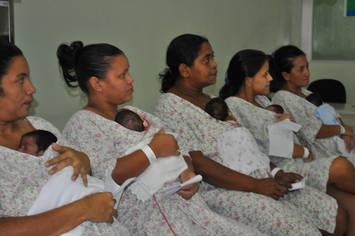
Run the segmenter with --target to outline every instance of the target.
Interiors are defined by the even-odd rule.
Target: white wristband
[[[340,135],[346,134],[344,133],[346,132],[344,127],[342,125],[338,125],[340,126]]]
[[[307,147],[303,147],[304,149],[304,154],[302,158],[304,159],[308,158],[308,157],[310,153],[309,149]]]
[[[150,164],[154,162],[157,159],[155,154],[151,148],[147,145],[146,145],[142,148],[140,149],[144,152],[148,159],[150,163]]]
[[[274,178],[277,172],[281,170],[281,168],[280,167],[276,167],[273,169],[272,170],[270,173],[270,175]]]

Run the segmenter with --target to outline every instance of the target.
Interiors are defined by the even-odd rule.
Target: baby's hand
[[[275,123],[278,122],[283,121],[281,120],[290,119],[288,120],[292,121],[292,119],[290,115],[288,114],[275,114],[274,116],[278,118],[275,122]]]

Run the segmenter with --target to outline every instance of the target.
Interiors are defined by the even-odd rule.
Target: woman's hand
[[[281,197],[282,197],[289,192],[289,188],[291,188],[292,187],[290,183],[279,179],[269,178],[266,178],[262,179],[255,179],[256,182],[255,187],[252,192],[262,194],[271,197],[276,200],[277,200]]]
[[[91,221],[92,222],[106,222],[113,223],[113,217],[117,217],[118,213],[116,209],[113,209],[114,206],[116,202],[116,200],[112,198],[112,194],[109,192],[100,192],[102,193],[98,193],[91,195],[90,194],[77,202],[82,203],[84,208],[87,215],[87,220]]]
[[[351,151],[355,146],[354,138],[352,136],[346,135],[341,135],[341,137],[343,140],[347,151],[350,153]]]
[[[274,116],[278,118],[275,122],[274,120],[274,123],[279,122],[283,120],[288,119],[291,121],[292,121],[292,119],[290,115],[288,114],[274,114]]]
[[[199,182],[198,182],[196,183],[195,183],[182,187],[177,193],[185,199],[190,199],[198,190],[199,186]],[[190,179],[197,175],[192,171],[188,169],[181,173],[181,178],[182,182],[185,182]]]
[[[46,168],[56,164],[58,164],[52,168],[48,173],[52,175],[67,166],[71,166],[74,168],[74,172],[72,178],[72,180],[76,180],[79,174],[81,175],[85,186],[87,186],[87,174],[91,174],[90,160],[86,154],[82,152],[80,152],[68,147],[61,146],[53,142],[52,146],[54,150],[59,151],[60,155],[46,162],[45,164]]]
[[[352,127],[347,125],[343,125],[343,126],[345,129],[345,134],[343,135],[347,135],[353,138],[354,139],[355,138],[354,131]]]
[[[165,134],[165,130],[163,129],[156,133],[153,138],[149,144],[150,148],[152,149],[155,154],[157,158],[171,156],[180,155],[180,152],[178,151],[179,147],[177,141],[172,134]]]
[[[275,179],[277,179],[290,183],[290,184],[298,182],[304,178],[300,175],[295,173],[290,172],[286,173],[281,170],[277,172],[275,176]]]

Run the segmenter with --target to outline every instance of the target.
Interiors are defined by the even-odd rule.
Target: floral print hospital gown
[[[227,235],[264,235],[257,230],[226,218],[210,210],[199,194],[195,194],[190,200],[186,200],[177,194],[174,194],[166,200],[163,199],[165,193],[168,188],[176,185],[178,181],[172,181],[167,183],[150,198],[145,201],[139,200],[129,187],[124,192],[120,201],[118,209],[118,219],[123,224],[131,231],[133,235]],[[137,108],[129,106],[124,107],[133,111],[139,115],[146,122],[146,131],[140,132],[130,130],[115,122],[107,119],[97,114],[87,110],[81,110],[75,113],[70,119],[63,130],[63,134],[68,140],[71,146],[86,153],[90,157],[93,175],[101,179],[105,178],[106,169],[112,172],[116,164],[116,159],[125,156],[125,151],[134,146],[143,140],[152,136],[165,126],[160,119]]]
[[[273,112],[256,106],[243,99],[234,96],[228,98],[225,100],[233,116],[245,127],[249,129],[257,141],[261,150],[268,155],[269,149],[269,138],[267,128],[268,125],[273,124],[276,119]],[[328,177],[329,179],[329,169],[332,162],[337,156],[334,155],[328,158],[324,158],[305,163],[302,158],[294,158],[270,157],[271,161],[278,166],[283,168],[284,171],[289,172],[294,172],[307,177],[307,184],[323,192],[326,192]],[[271,105],[271,101],[265,96],[256,96],[256,100],[261,106],[266,107]],[[300,144],[296,136],[294,136],[294,143]]]
[[[43,156],[35,156],[23,153],[1,146],[0,147],[0,213],[0,217],[9,217],[26,216],[32,204],[38,195],[42,187],[48,180],[49,176],[47,172],[50,168],[44,166],[45,162],[55,157],[52,150],[47,150]],[[91,223],[87,225],[81,235],[130,235],[129,231],[121,224],[116,219],[113,224],[107,223]],[[59,131],[51,124],[47,121],[43,119],[35,117],[28,117],[27,119],[35,128],[50,131],[58,138],[58,144],[68,146],[66,142],[62,137]]]
[[[315,105],[309,102],[305,99],[288,91],[280,90],[276,92],[272,99],[273,103],[278,104],[284,107],[285,113],[291,115],[294,121],[303,127],[296,133],[302,145],[309,147],[312,151],[313,155],[315,159],[324,158],[336,155],[337,156],[341,155],[341,153],[338,149],[337,143],[331,137],[327,138],[317,139],[316,137],[322,124],[321,118],[316,117],[314,113],[317,108]],[[348,159],[355,165],[355,153],[353,148]],[[302,88],[302,93],[307,96],[313,92],[311,92]]]
[[[319,191],[310,187],[295,191],[290,193],[283,198],[277,201],[269,197],[259,194],[254,193],[222,189],[203,183],[200,187],[199,192],[205,200],[211,209],[225,216],[232,218],[256,228],[265,233],[271,235],[317,235],[321,234],[315,229],[316,227],[333,233],[335,226],[335,219],[337,212],[337,204],[334,199]],[[233,124],[217,120],[198,107],[187,101],[171,93],[167,93],[160,96],[155,108],[155,115],[162,119],[169,130],[180,134],[178,140],[180,146],[188,147],[188,151],[201,151],[204,155],[221,164],[223,164],[218,152],[217,138],[219,134],[235,128]],[[251,176],[257,178],[268,178],[268,173],[264,171],[254,171]]]

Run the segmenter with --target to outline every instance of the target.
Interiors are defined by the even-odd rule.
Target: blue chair
[[[317,80],[310,83],[307,89],[313,92],[318,94],[322,97],[323,101],[323,102],[330,103],[346,103],[346,91],[344,86],[340,81],[333,79],[319,79],[321,80]]]

